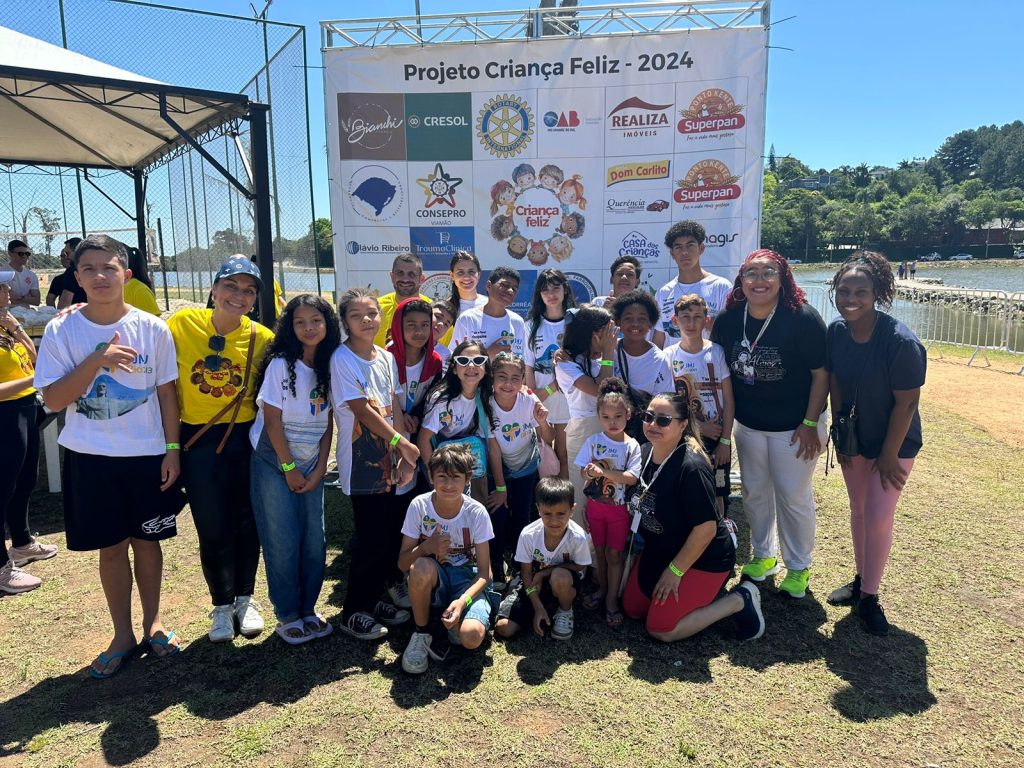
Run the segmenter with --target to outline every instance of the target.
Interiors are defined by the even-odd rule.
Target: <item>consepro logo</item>
[[[744,106],[735,104],[733,97],[724,89],[714,88],[702,91],[692,101],[687,109],[680,110],[681,119],[677,124],[677,131],[682,134],[690,134],[739,130],[745,125],[745,119],[742,113]]]
[[[477,135],[481,145],[491,154],[499,158],[510,158],[518,155],[529,145],[534,133],[534,119],[532,110],[524,100],[513,94],[505,94],[490,99],[480,111],[476,123]]]
[[[641,137],[656,136],[659,129],[669,125],[668,111],[673,108],[673,104],[654,104],[634,96],[623,101],[610,111],[608,126],[610,131],[620,134],[625,137]]]
[[[403,187],[397,175],[385,166],[369,165],[358,169],[350,178],[347,191],[353,210],[363,218],[376,223],[384,222],[392,218],[401,208],[404,197]]]
[[[705,202],[730,201],[740,198],[741,188],[737,183],[740,179],[722,162],[715,159],[707,159],[699,162],[691,167],[684,178],[676,181],[677,188],[673,194],[673,198],[677,203],[686,204]]]
[[[622,239],[619,251],[619,256],[633,256],[642,260],[654,260],[658,259],[660,251],[658,242],[652,240],[642,233],[634,230],[628,234]]]
[[[467,210],[457,207],[455,195],[457,188],[463,183],[463,179],[452,175],[445,171],[441,163],[436,163],[432,172],[421,178],[417,178],[416,183],[426,195],[421,207],[415,211],[414,217],[438,223],[467,218]]]
[[[606,186],[610,187],[623,182],[636,181],[645,181],[669,178],[670,159],[661,159],[656,161],[631,162],[614,165],[607,168],[606,177]]]

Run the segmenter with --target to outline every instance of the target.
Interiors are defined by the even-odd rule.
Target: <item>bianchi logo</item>
[[[513,94],[503,94],[488,101],[480,111],[476,122],[477,134],[481,144],[490,154],[500,158],[509,158],[520,154],[531,141],[534,131],[534,119],[532,110],[526,102]]]
[[[403,188],[396,174],[387,168],[379,165],[369,165],[361,168],[352,175],[348,187],[348,193],[351,204],[357,214],[372,222],[384,222],[393,217],[401,208],[403,200]]]
[[[356,106],[347,118],[341,120],[342,138],[350,144],[357,144],[369,150],[381,150],[391,142],[394,132],[403,126],[404,119],[393,117],[384,106],[374,103],[364,103]]]

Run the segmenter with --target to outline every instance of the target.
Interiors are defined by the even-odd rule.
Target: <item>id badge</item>
[[[641,520],[641,514],[637,510],[632,516],[630,527],[631,532],[637,533],[639,529]]]

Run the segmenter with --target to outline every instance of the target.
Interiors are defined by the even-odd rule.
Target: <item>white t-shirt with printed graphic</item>
[[[627,435],[623,441],[611,440],[602,431],[587,438],[574,462],[580,469],[590,463],[598,463],[606,468],[621,471],[627,471],[639,478],[641,467],[641,453],[639,443]],[[608,504],[621,505],[625,504],[625,484],[613,482],[603,477],[587,480],[587,486],[594,485],[601,488],[600,500]]]
[[[314,467],[319,456],[320,441],[327,429],[331,417],[328,393],[318,391],[316,372],[299,359],[295,363],[295,395],[292,395],[287,360],[278,356],[268,363],[256,403],[259,409],[249,435],[253,448],[257,450],[264,432],[265,422],[264,405],[270,405],[281,410],[282,425],[294,462],[305,475]]]
[[[646,352],[639,356],[631,356],[623,350],[621,353],[625,361],[629,373],[628,378],[620,365],[619,352],[618,348],[613,357],[614,364],[613,374],[622,379],[635,390],[652,395],[664,393],[673,391],[673,382],[671,369],[664,352],[653,344]]]
[[[587,535],[583,528],[574,521],[570,520],[564,535],[553,551],[546,548],[544,528],[542,520],[535,520],[522,530],[516,548],[515,561],[519,563],[532,563],[535,572],[545,568],[567,563],[579,565],[590,565],[592,561]]]
[[[167,450],[156,387],[177,380],[177,366],[174,342],[167,325],[160,319],[131,307],[124,317],[111,325],[100,325],[88,320],[80,309],[59,315],[46,326],[35,367],[35,387],[40,390],[69,374],[100,346],[109,343],[115,332],[119,334],[118,345],[132,347],[137,353],[129,374],[117,368],[99,370],[83,395],[67,407],[65,425],[59,434],[58,444],[79,453],[119,457],[163,455]]]
[[[555,369],[554,356],[561,345],[565,329],[565,319],[551,321],[540,317],[535,341],[530,345],[530,335],[533,331],[534,322],[527,323],[524,345],[524,360],[526,365],[534,369],[536,385],[538,390],[550,385],[555,379]],[[565,393],[559,389],[543,401],[549,412],[548,419],[549,424],[563,424],[568,422],[569,416],[568,404]]]
[[[495,317],[485,314],[482,307],[477,307],[460,315],[455,322],[451,345],[452,351],[466,339],[482,344],[486,348],[503,336],[510,338],[509,351],[521,357],[524,353],[524,342],[526,335],[524,319],[515,312],[509,311],[502,317]]]
[[[467,495],[463,495],[463,504],[458,514],[452,519],[442,518],[437,512],[433,502],[433,492],[428,492],[413,499],[410,503],[402,527],[402,535],[421,541],[428,539],[438,526],[452,543],[447,556],[440,562],[455,566],[477,565],[476,547],[494,538],[491,520],[484,506]]]
[[[334,408],[338,434],[336,457],[342,490],[346,495],[386,493],[392,482],[391,473],[392,450],[387,439],[375,435],[360,424],[348,404],[350,400],[366,399],[369,406],[383,416],[388,423],[393,423],[393,396],[398,395],[400,400],[403,393],[395,359],[391,353],[379,347],[375,347],[375,360],[365,360],[343,344],[333,354],[331,360],[331,401]]]
[[[39,279],[36,273],[27,267],[24,267],[20,272],[16,272],[12,280],[8,283],[12,299],[21,299],[27,296],[32,290],[39,291],[40,287]]]
[[[725,308],[727,299],[733,284],[725,278],[713,274],[709,274],[696,283],[679,283],[678,277],[674,278],[658,290],[655,298],[661,314],[660,328],[668,338],[679,339],[681,335],[679,329],[673,322],[675,302],[686,294],[698,294],[705,300],[712,322]],[[708,334],[705,330],[704,335],[706,339]]]
[[[496,424],[491,435],[496,441],[501,451],[504,465],[513,472],[523,468],[534,458],[537,448],[535,408],[539,400],[535,395],[519,391],[516,396],[516,400],[510,411],[504,411],[492,396],[491,403],[491,411]]]
[[[404,397],[400,400],[403,404],[403,411],[408,414],[425,398],[428,387],[420,380],[425,362],[425,355],[419,362],[411,366],[405,366],[406,380]]]
[[[421,427],[430,430],[440,439],[464,436],[471,423],[477,411],[475,398],[467,398],[461,394],[450,401],[446,401],[438,393],[428,402]],[[477,428],[473,434],[483,435],[483,425],[478,423]]]
[[[556,364],[555,371],[557,381],[560,389],[565,393],[568,403],[569,415],[571,419],[591,417],[596,415],[597,396],[588,394],[575,386],[575,382],[585,374],[577,362],[572,361]],[[596,377],[600,370],[600,359],[591,359],[591,375]]]
[[[705,341],[703,349],[697,353],[689,353],[682,349],[679,344],[673,345],[666,350],[674,379],[681,380],[684,375],[691,375],[698,386],[699,393],[704,407],[706,420],[715,422],[719,417],[719,409],[715,402],[714,388],[720,391],[722,380],[729,378],[730,373],[723,349],[716,343]],[[715,385],[711,382],[709,364],[714,367]],[[720,393],[717,400],[723,401]]]

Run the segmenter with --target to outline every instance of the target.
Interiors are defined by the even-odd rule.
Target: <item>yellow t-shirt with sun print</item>
[[[26,348],[20,342],[14,341],[11,350],[0,345],[0,384],[24,378],[34,374],[34,368],[31,356]],[[5,402],[12,401],[32,394],[37,390],[29,383],[24,389],[0,401]],[[0,333],[6,332],[0,329]]]
[[[225,336],[224,350],[219,352],[210,349],[209,340],[215,333],[210,309],[185,308],[172,315],[167,322],[175,342],[178,368],[177,390],[182,422],[197,425],[206,424],[234,398],[243,383],[251,328],[255,329],[256,336],[248,390],[241,404],[237,421],[244,422],[254,420],[256,415],[254,380],[258,366],[273,338],[273,332],[243,316],[240,327]],[[231,409],[220,417],[219,423],[230,422]]]

